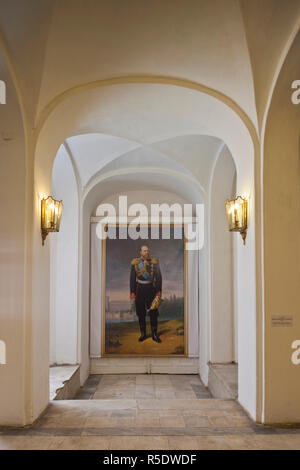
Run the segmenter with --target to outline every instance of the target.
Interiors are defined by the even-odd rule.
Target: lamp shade
[[[233,231],[244,232],[247,228],[247,200],[239,195],[236,199],[232,200],[226,200],[226,212],[228,223],[229,231]]]
[[[46,237],[49,232],[58,232],[60,227],[60,223],[62,211],[62,205],[63,207],[62,201],[56,200],[49,196],[41,200],[41,228],[42,234],[43,244]]]

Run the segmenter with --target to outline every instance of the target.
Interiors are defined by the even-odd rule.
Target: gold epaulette
[[[151,258],[151,263],[154,264],[158,264],[158,262],[159,262],[157,258]]]
[[[131,262],[131,265],[137,265],[139,262],[140,258],[133,258]]]

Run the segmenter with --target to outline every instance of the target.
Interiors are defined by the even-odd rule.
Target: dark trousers
[[[152,284],[138,284],[137,289],[135,303],[136,307],[136,311],[139,321],[140,328],[142,332],[146,330],[146,312],[150,307],[155,296],[155,290]],[[158,318],[158,309],[149,311],[151,330],[157,330]]]

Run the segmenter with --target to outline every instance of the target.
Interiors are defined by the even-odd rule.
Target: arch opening
[[[84,140],[86,134],[98,134],[114,136],[127,142],[127,148],[122,155],[115,154],[94,173],[90,169],[83,180],[77,165],[76,178],[79,192],[78,257],[79,274],[78,281],[78,305],[77,342],[78,360],[81,365],[81,378],[82,384],[89,374],[89,324],[88,320],[89,302],[89,255],[90,241],[89,224],[94,205],[102,199],[92,202],[97,186],[104,188],[114,183],[123,189],[128,188],[136,176],[143,179],[143,174],[162,175],[174,188],[180,172],[181,184],[176,186],[184,188],[192,199],[198,190],[197,200],[202,199],[209,206],[209,185],[213,159],[205,158],[195,151],[199,137],[208,136],[218,148],[225,142],[235,162],[237,177],[236,191],[249,198],[251,215],[246,248],[237,245],[236,279],[238,279],[237,312],[245,311],[245,296],[247,300],[246,322],[238,322],[239,334],[239,361],[242,372],[239,376],[240,401],[252,416],[256,417],[256,356],[255,341],[250,345],[248,333],[250,327],[253,333],[252,338],[256,338],[255,286],[254,153],[254,145],[248,130],[235,112],[219,101],[202,93],[164,85],[128,84],[109,87],[105,90],[87,90],[60,103],[49,117],[38,138],[36,149],[36,180],[37,188],[48,186],[53,157],[62,140],[71,151],[75,163],[79,161],[74,142],[78,137]],[[199,287],[199,297],[202,301],[199,338],[199,372],[204,383],[208,384],[209,362],[212,358],[211,307],[211,262],[209,252],[210,237],[206,233],[207,252],[199,253],[199,265],[203,271],[203,283]],[[150,161],[156,154],[157,166],[144,166],[138,158],[139,153]],[[242,348],[243,341],[249,341],[246,353]],[[244,264],[249,264],[249,271],[245,273]],[[162,125],[157,125],[158,114],[161,118]],[[99,150],[99,164],[104,156]],[[206,224],[208,228],[210,220],[207,213]],[[160,98],[164,87],[164,101]],[[192,152],[189,161],[189,148]],[[81,147],[85,149],[86,141]],[[106,148],[106,156],[110,153]],[[171,162],[173,167],[166,163]]]

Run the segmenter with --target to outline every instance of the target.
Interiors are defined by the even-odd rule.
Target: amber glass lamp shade
[[[42,241],[43,246],[45,239],[49,232],[59,232],[61,216],[62,212],[62,205],[63,207],[62,201],[58,201],[54,199],[50,196],[41,200],[41,223]]]
[[[246,233],[247,227],[247,200],[239,195],[236,199],[232,200],[226,200],[226,212],[228,223],[229,231],[235,231],[240,232],[243,239],[243,243],[245,244]]]

